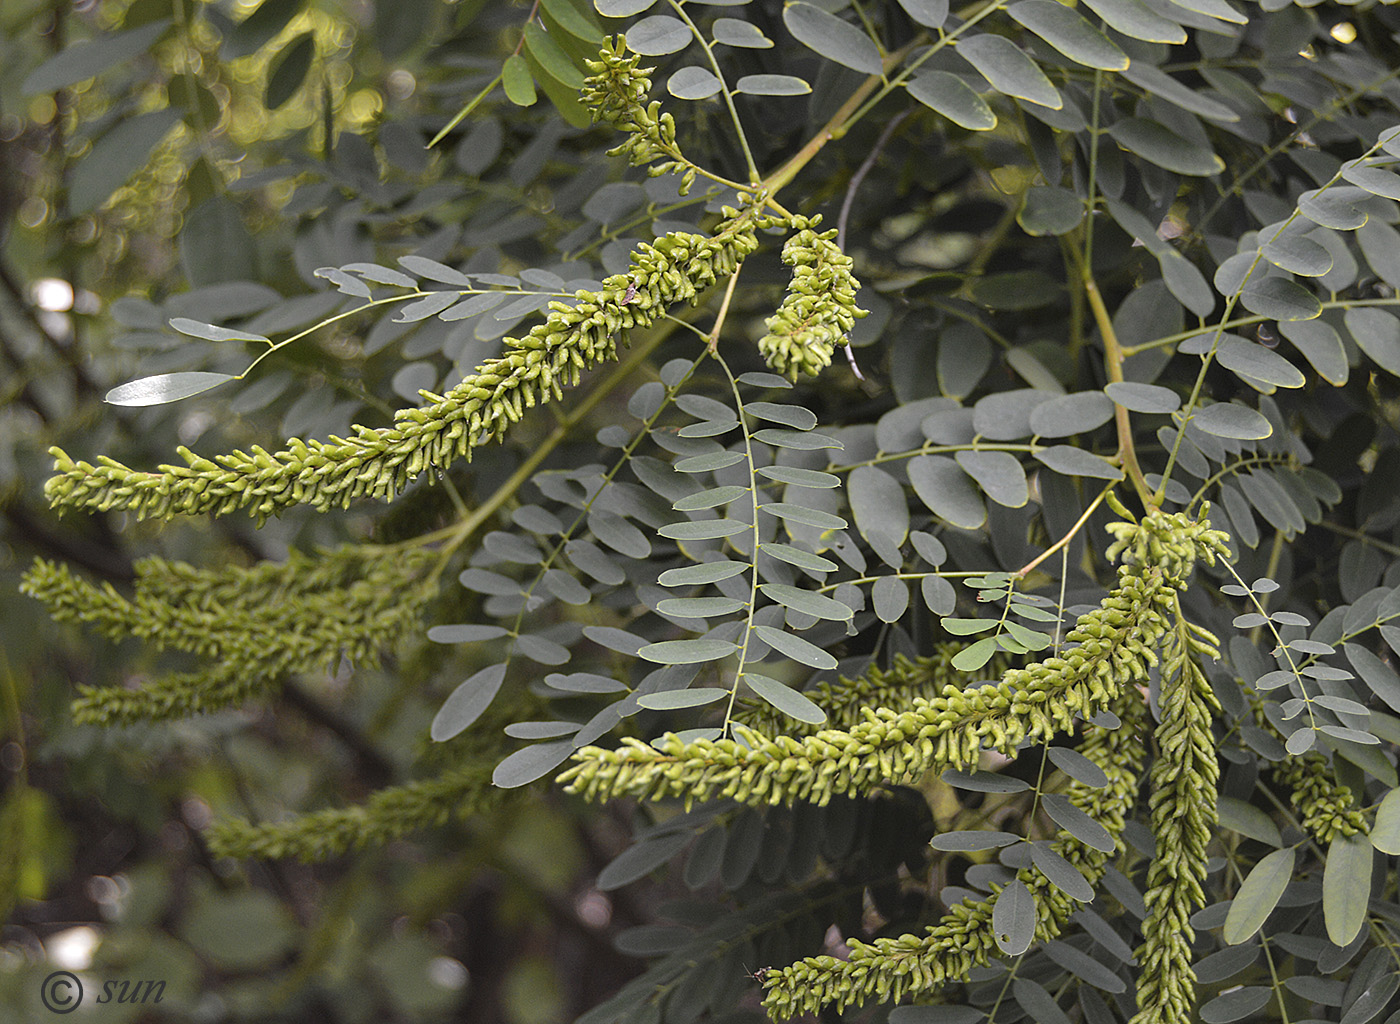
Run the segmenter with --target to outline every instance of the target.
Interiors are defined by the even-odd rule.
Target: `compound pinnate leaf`
[[[1349,378],[1350,369],[1347,357],[1346,347],[1337,331],[1329,322],[1315,319],[1279,323],[1280,333],[1302,353],[1304,357],[1320,376],[1334,386],[1342,386]]]
[[[949,0],[898,0],[900,5],[914,22],[929,28],[941,28],[947,19],[949,11]]]
[[[492,785],[505,789],[518,788],[542,778],[563,763],[574,752],[575,744],[570,738],[556,742],[535,744],[512,753],[497,766],[492,775]]]
[[[685,586],[715,583],[732,577],[751,569],[747,563],[722,560],[668,570],[659,575],[658,582],[663,586]]]
[[[1041,450],[1034,453],[1036,459],[1056,472],[1069,476],[1082,476],[1110,480],[1123,480],[1123,471],[1102,457],[1070,445],[1056,445]]]
[[[1134,412],[1165,413],[1174,412],[1182,407],[1182,399],[1172,389],[1160,387],[1155,384],[1140,384],[1134,381],[1120,381],[1103,388],[1103,392],[1119,405]]]
[[[167,17],[125,32],[109,33],[91,41],[67,46],[41,64],[25,78],[21,86],[21,94],[28,96],[52,92],[84,81],[147,52],[155,42],[172,24]]]
[[[1248,280],[1240,294],[1240,302],[1251,312],[1279,321],[1312,320],[1322,313],[1321,301],[1309,290],[1291,279],[1280,277],[1259,278],[1256,274]]]
[[[989,131],[997,126],[997,116],[986,103],[962,78],[944,71],[926,71],[907,83],[907,90],[914,98],[960,127],[973,131]]]
[[[1000,505],[1015,508],[1023,507],[1029,499],[1029,491],[1025,472],[1016,458],[1007,452],[966,451],[957,453],[956,462],[978,485],[987,496]]]
[[[910,602],[909,588],[905,581],[894,577],[884,577],[874,582],[872,589],[872,603],[877,616],[882,622],[897,622],[907,610]]]
[[[711,26],[714,42],[740,48],[765,49],[773,47],[774,43],[755,25],[750,22],[733,18],[717,18]]]
[[[784,5],[783,20],[789,31],[804,45],[830,60],[863,73],[877,75],[882,72],[882,62],[878,47],[862,30],[813,4],[797,0]]]
[[[643,695],[637,698],[638,705],[649,710],[673,710],[701,706],[726,698],[730,693],[729,689],[716,687],[698,687],[689,689],[665,691]]]
[[[1034,937],[1037,914],[1034,896],[1024,882],[1015,880],[1001,890],[997,896],[993,911],[993,926],[995,939],[998,946],[1007,956],[1018,956],[1028,949]]]
[[[744,675],[745,682],[757,695],[777,709],[792,718],[810,724],[820,724],[826,721],[827,717],[825,712],[805,695],[781,682],[759,673],[749,672]]]
[[[819,619],[843,621],[851,618],[854,612],[851,608],[837,600],[809,591],[783,584],[768,583],[760,585],[759,590],[772,600],[784,606]]]
[[[754,439],[777,447],[803,451],[829,449],[841,450],[845,447],[839,440],[824,434],[813,432],[772,428],[766,428],[757,431],[752,435]]]
[[[397,262],[407,270],[423,278],[443,283],[469,288],[474,285],[470,276],[436,260],[419,255],[412,254],[400,257]]]
[[[169,320],[169,326],[180,333],[189,336],[217,342],[230,341],[252,341],[270,343],[270,339],[260,334],[222,327],[187,318],[177,317]]]
[[[507,630],[501,626],[468,624],[437,625],[429,629],[427,635],[430,641],[447,644],[474,643],[495,639],[508,635]]]
[[[1356,230],[1368,222],[1368,214],[1355,204],[1367,198],[1367,194],[1363,189],[1352,187],[1334,187],[1323,190],[1314,190],[1302,193],[1297,202],[1299,211],[1307,218],[1322,226],[1344,231]]]
[[[1179,44],[1186,42],[1187,34],[1181,25],[1158,14],[1140,0],[1085,0],[1085,5],[1115,30],[1129,37],[1149,42]],[[1142,62],[1134,62],[1128,66],[1130,70]]]
[[[1005,37],[993,34],[982,34],[958,41],[956,52],[971,64],[998,92],[1055,110],[1063,108],[1063,100],[1058,91],[1035,62],[1014,43]]]
[[[1123,148],[1151,163],[1178,174],[1193,176],[1212,176],[1225,170],[1224,161],[1216,154],[1184,139],[1157,122],[1141,118],[1124,118],[1109,127],[1108,134]]]
[[[691,100],[705,99],[718,93],[722,87],[721,81],[709,70],[696,66],[691,66],[680,69],[667,80],[667,92],[680,99]]]
[[[1063,968],[1093,986],[1102,990],[1115,993],[1126,991],[1126,985],[1112,969],[1077,948],[1059,940],[1053,940],[1045,944],[1044,951],[1049,958]]]
[[[1066,234],[1075,229],[1083,220],[1085,213],[1084,202],[1070,190],[1057,186],[1042,186],[1029,187],[1024,196],[1023,205],[1017,217],[1018,224],[1029,234],[1035,236],[1057,236]]]
[[[910,517],[903,486],[890,474],[879,467],[863,466],[852,471],[847,486],[847,492],[856,526],[863,536],[869,538],[873,532],[881,532],[897,546],[903,544],[909,533]]]
[[[657,0],[593,0],[595,9],[605,17],[616,18],[627,18],[643,12],[656,5]]]
[[[1245,986],[1232,989],[1212,999],[1203,1005],[1200,1010],[1200,1017],[1204,1024],[1225,1024],[1246,1018],[1260,1010],[1274,998],[1274,990],[1269,986]]]
[[[181,400],[204,392],[237,378],[233,375],[201,371],[184,371],[175,373],[161,374],[135,380],[111,389],[104,397],[104,401],[110,404],[129,407],[142,407],[164,404]]]
[[[1269,437],[1272,433],[1272,427],[1266,417],[1246,406],[1222,401],[1197,411],[1190,422],[1206,433],[1221,437],[1245,440],[1258,440]]]
[[[986,1014],[981,1010],[968,1006],[940,1005],[928,1005],[926,1006],[898,1006],[890,1013],[889,1020],[890,1024],[983,1024],[987,1019]],[[900,1],[908,6],[905,0]]]
[[[307,76],[316,53],[315,34],[309,31],[300,35],[287,44],[272,61],[264,97],[264,105],[270,110],[275,110],[292,98],[301,87]]]
[[[1400,200],[1400,176],[1389,170],[1379,167],[1360,164],[1353,161],[1344,166],[1342,173],[1346,180],[1372,194],[1393,199]]]
[[[434,718],[430,728],[430,734],[433,740],[441,742],[452,738],[474,723],[489,706],[498,692],[504,680],[506,672],[506,664],[498,664],[478,671],[458,686],[449,696]]]
[[[643,877],[669,860],[687,846],[694,839],[694,834],[686,829],[645,839],[633,845],[613,860],[600,872],[596,884],[600,891],[612,891]]]
[[[1244,377],[1279,387],[1294,388],[1302,387],[1306,382],[1304,375],[1286,359],[1264,346],[1238,338],[1228,337],[1223,339],[1217,348],[1216,359],[1221,365]]]
[[[745,412],[758,418],[783,424],[796,430],[807,431],[814,427],[818,422],[816,414],[802,406],[764,402],[752,402],[745,406]]]
[[[796,467],[782,466],[759,467],[758,474],[782,483],[805,487],[826,489],[841,486],[840,478],[827,472]],[[736,461],[743,460],[740,455]]]
[[[1057,853],[1049,842],[1039,841],[1031,844],[1032,864],[1059,889],[1080,902],[1091,902],[1094,898],[1094,891],[1078,868]]]
[[[1282,838],[1277,827],[1265,812],[1245,801],[1221,795],[1218,801],[1218,817],[1220,826],[1271,846],[1282,847]]]
[[[795,76],[774,74],[757,74],[742,76],[735,85],[735,92],[749,95],[770,96],[792,96],[803,95],[811,92],[811,86],[804,80]]]
[[[1344,947],[1349,945],[1365,923],[1372,885],[1373,845],[1364,835],[1344,836],[1338,835],[1329,846],[1323,878],[1323,910],[1327,935],[1334,945]]]
[[[1067,395],[1044,402],[1033,410],[1030,417],[1030,425],[1035,435],[1043,437],[1065,437],[1093,430],[1109,421],[1114,416],[1113,403],[1103,392],[1086,391]]]
[[[1125,53],[1081,15],[1054,0],[1022,0],[1007,9],[1011,17],[1070,59],[1087,67],[1110,71],[1120,71],[1129,67],[1129,59]]]
[[[942,833],[933,837],[929,844],[933,849],[945,852],[973,852],[999,848],[1021,842],[1023,837],[1010,832],[993,830],[960,830]]]
[[[1057,794],[1048,794],[1043,799],[1043,804],[1050,817],[1071,835],[1086,845],[1101,852],[1112,853],[1116,847],[1115,841],[1105,828],[1086,813],[1070,802],[1068,798]]]
[[[819,555],[789,545],[777,543],[764,543],[759,547],[762,552],[780,560],[807,570],[821,573],[837,571],[839,567],[836,563]]]
[[[1047,752],[1050,759],[1058,768],[1080,783],[1091,788],[1102,788],[1107,786],[1109,781],[1104,770],[1076,750],[1067,747],[1051,746]]]
[[[516,53],[507,58],[502,69],[502,83],[508,99],[517,106],[526,107],[532,106],[538,100],[535,87],[528,63],[521,54]]]
[[[849,525],[845,519],[827,512],[792,503],[782,502],[759,504],[759,510],[773,516],[822,530],[844,529]]]
[[[665,641],[646,645],[638,651],[638,655],[645,660],[670,665],[706,663],[719,660],[736,652],[739,648],[733,642],[709,639]]]
[[[1323,245],[1308,236],[1297,231],[1280,232],[1266,242],[1260,250],[1265,259],[1288,272],[1308,277],[1320,277],[1327,274],[1333,267],[1333,257]]]
[[[750,493],[749,488],[731,485],[700,491],[674,502],[672,508],[678,511],[693,511],[712,508],[723,504],[727,504]]]
[[[981,498],[972,482],[955,461],[943,456],[925,455],[909,460],[908,475],[916,494],[933,513],[955,526],[966,529],[976,529],[986,521],[986,510]]]
[[[1054,996],[1040,984],[1027,978],[1017,978],[1012,981],[1012,993],[1015,999],[1037,1024],[1070,1024],[1070,1019],[1060,1007]]]
[[[460,298],[459,293],[448,291],[438,291],[403,306],[394,316],[395,321],[401,323],[417,322],[438,315],[458,302]]]
[[[692,40],[690,29],[680,20],[668,15],[651,15],[629,27],[626,34],[627,47],[636,53],[651,56],[670,54],[685,48]]]
[[[1400,854],[1400,789],[1392,789],[1381,802],[1377,810],[1375,822],[1370,834],[1372,845],[1380,852],[1391,855]]]
[[[835,669],[838,665],[836,658],[821,648],[797,636],[769,626],[758,625],[753,627],[754,633],[762,640],[775,650],[797,662],[814,668],[826,670]]]
[[[1346,310],[1345,319],[1346,327],[1359,347],[1378,365],[1391,374],[1400,375],[1400,319],[1380,309],[1363,307]]]
[[[1295,860],[1295,849],[1287,848],[1272,852],[1258,862],[1244,881],[1234,899],[1227,914],[1222,935],[1225,942],[1232,945],[1242,943],[1256,934],[1277,905],[1285,888],[1292,879]]]
[[[681,540],[706,540],[726,538],[752,530],[752,526],[741,521],[728,519],[713,519],[669,524],[658,529],[658,534],[667,538]]]

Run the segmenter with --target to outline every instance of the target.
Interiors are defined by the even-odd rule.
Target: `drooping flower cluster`
[[[835,229],[820,233],[810,230],[820,219],[804,220],[805,224],[785,242],[782,259],[794,269],[785,298],[776,313],[767,319],[767,333],[759,340],[759,348],[770,368],[794,380],[803,373],[815,376],[830,363],[836,346],[845,344],[856,319],[868,314],[857,306],[855,298],[860,286],[852,273],[853,261],[835,244]]]

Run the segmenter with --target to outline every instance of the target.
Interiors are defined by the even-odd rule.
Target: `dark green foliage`
[[[190,209],[167,273],[141,267],[115,244],[86,253],[105,308],[77,348],[12,287],[36,344],[3,351],[18,371],[2,472],[7,544],[36,557],[20,587],[51,613],[119,643],[25,705],[7,681],[6,734],[103,763],[133,744],[175,763],[191,743],[224,751],[229,777],[180,777],[218,812],[204,839],[215,858],[316,862],[413,854],[424,874],[375,898],[416,901],[413,922],[462,914],[491,869],[534,891],[523,907],[588,936],[590,965],[621,953],[650,960],[642,973],[525,1006],[502,992],[555,990],[573,969],[566,953],[421,1005],[386,982],[400,1018],[679,1022],[765,1012],[773,1018],[1106,1021],[1374,1020],[1396,1011],[1400,597],[1400,255],[1400,18],[1391,7],[1117,0],[786,4],[549,0],[528,11],[503,4],[410,5],[338,51],[354,21],[297,3],[267,0],[236,25],[223,8],[137,3],[21,76],[93,141],[44,188],[71,238],[130,222],[157,238],[162,182]],[[52,782],[18,777],[0,812],[18,842],[0,866],[0,900],[42,895]],[[345,881],[276,992],[312,1015],[359,882]],[[125,792],[99,767],[94,788],[147,832],[173,811]],[[637,798],[630,846],[617,846],[597,802]],[[119,104],[121,74],[161,83],[173,106]],[[344,748],[335,766],[285,728],[297,713]],[[181,925],[188,945],[225,964],[206,933],[233,904]],[[589,924],[597,900],[631,885],[611,908],[632,927]],[[276,756],[248,781],[241,766],[270,735]],[[325,1019],[366,1020],[369,988]],[[248,892],[273,937],[286,911]],[[526,869],[546,833],[565,852]],[[41,498],[35,484],[43,450],[56,459]],[[388,105],[357,114],[349,89]],[[249,512],[261,533],[217,516]]]

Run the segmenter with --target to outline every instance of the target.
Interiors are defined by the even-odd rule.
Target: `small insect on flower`
[[[769,968],[761,967],[754,971],[750,971],[746,964],[742,965],[747,976],[756,982],[761,983],[765,981],[766,977],[769,972]]]
[[[633,281],[629,281],[626,291],[622,300],[622,304],[629,304],[634,300],[637,292],[637,284]]]

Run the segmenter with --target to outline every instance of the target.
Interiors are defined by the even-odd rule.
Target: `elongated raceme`
[[[853,261],[835,244],[835,229],[820,234],[810,229],[820,220],[813,217],[785,242],[782,259],[794,269],[784,300],[775,314],[767,319],[767,332],[759,341],[759,348],[770,368],[795,380],[803,373],[814,376],[830,364],[835,347],[844,343],[856,320],[869,312],[858,307],[855,300],[860,285],[852,273]]]
[[[823,730],[804,738],[742,732],[743,743],[731,739],[687,741],[670,734],[650,745],[628,738],[618,751],[587,747],[574,753],[575,764],[559,777],[569,790],[595,800],[627,795],[649,800],[677,796],[688,802],[727,797],[751,804],[774,804],[801,799],[825,804],[833,795],[899,782],[931,769],[973,767],[984,748],[1010,754],[1024,741],[1042,741],[1073,728],[1075,716],[1089,717],[1115,699],[1125,687],[1146,681],[1175,596],[1162,565],[1134,563],[1120,567],[1118,586],[1093,610],[1082,616],[1066,638],[1071,647],[1061,656],[1007,672],[1001,682],[965,690],[950,684],[938,698],[914,700],[911,710],[865,709],[864,720],[848,730]],[[1212,557],[1220,536],[1179,514],[1169,517],[1157,513],[1123,535],[1131,544],[1133,531],[1158,533],[1171,529],[1159,519],[1179,520],[1186,538],[1173,552],[1186,562],[1166,566],[1182,586],[1198,539],[1205,557]]]
[[[216,823],[205,835],[211,851],[217,857],[282,859],[295,858],[305,862],[318,862],[367,845],[381,845],[420,829],[443,826],[454,818],[462,819],[485,812],[501,802],[508,792],[491,785],[489,764],[445,771],[440,777],[382,789],[374,793],[363,805],[309,812],[286,822],[255,824],[233,818]]]
[[[1290,803],[1299,811],[1300,823],[1313,839],[1325,848],[1338,836],[1348,836],[1369,831],[1369,825],[1351,789],[1336,780],[1327,756],[1315,749],[1300,755],[1289,755],[1278,761],[1267,762],[1267,768],[1274,781],[1289,793]],[[1282,744],[1286,739],[1264,713],[1263,700],[1251,689],[1246,687],[1246,695],[1255,725]]]
[[[619,751],[587,746],[574,754],[575,764],[558,779],[589,800],[627,795],[649,800],[673,796],[692,801],[727,797],[755,805],[807,800],[825,805],[833,796],[906,780],[932,769],[974,767],[984,748],[1011,754],[1024,741],[1041,741],[1073,728],[1075,716],[1090,716],[1116,698],[1124,686],[1147,681],[1153,646],[1166,627],[1158,605],[1163,589],[1161,573],[1152,571],[1137,575],[1124,568],[1117,588],[1095,609],[1081,617],[1066,639],[1074,646],[1063,655],[1023,668],[1009,670],[1001,682],[966,690],[949,683],[940,697],[914,700],[911,710],[864,709],[864,720],[848,730],[823,730],[810,737],[765,736],[743,729],[743,743],[731,739],[686,741],[670,733],[651,746],[629,737]]]
[[[984,965],[999,954],[992,919],[999,891],[986,899],[964,901],[921,935],[910,934],[868,942],[846,939],[851,952],[847,960],[826,956],[809,957],[789,966],[767,971],[764,1007],[774,1019],[787,1019],[803,1013],[817,1013],[830,1003],[839,1011],[876,999],[886,1002],[936,989],[949,982],[964,980],[974,967]],[[1145,753],[1141,736],[1145,707],[1137,689],[1129,689],[1110,707],[1122,720],[1119,728],[1112,730],[1087,725],[1080,751],[1107,774],[1108,786],[1096,789],[1073,782],[1065,793],[1073,804],[1099,822],[1115,840],[1114,855],[1087,846],[1061,831],[1052,848],[1078,868],[1091,885],[1098,882],[1108,862],[1122,849],[1121,832],[1135,799]],[[1033,893],[1037,911],[1036,938],[1044,941],[1058,935],[1078,904],[1051,884],[1037,868],[1025,868],[1017,876]]]
[[[125,598],[109,584],[96,585],[73,576],[67,568],[38,560],[25,577],[22,590],[45,603],[56,620],[84,622],[111,639],[141,638],[156,647],[183,650],[215,662],[204,669],[161,677],[137,689],[82,687],[73,711],[79,721],[105,723],[168,718],[225,708],[276,688],[288,674],[329,669],[343,659],[371,666],[413,632],[422,608],[438,589],[426,571],[436,556],[427,550],[354,552],[347,549],[326,555],[328,565],[317,568],[313,557],[295,554],[284,565],[203,570],[151,558],[138,563],[134,595]],[[248,579],[248,593],[237,595],[238,580]],[[347,578],[351,565],[359,568],[353,578]]]
[[[933,654],[912,659],[900,654],[886,671],[873,665],[854,678],[842,677],[836,682],[822,682],[804,694],[826,712],[827,724],[816,725],[792,719],[766,703],[754,705],[737,713],[734,720],[756,732],[766,735],[812,736],[824,728],[848,729],[862,721],[865,709],[875,707],[903,711],[911,710],[917,698],[931,699],[944,694],[950,685],[957,688],[966,675],[953,667],[952,660],[962,648],[962,644],[947,643],[936,645]],[[999,651],[982,670],[984,678],[1000,677],[1009,666],[1008,655]]]
[[[521,339],[506,339],[506,352],[424,407],[398,410],[393,427],[376,429],[356,425],[352,438],[323,441],[291,439],[283,450],[271,454],[258,447],[206,460],[181,447],[186,466],[161,466],[159,472],[139,472],[103,456],[97,465],[74,461],[60,449],[54,449],[56,475],[46,483],[46,497],[55,508],[125,509],[142,518],[247,510],[260,522],[292,505],[308,505],[323,511],[364,496],[389,500],[426,469],[441,471],[491,440],[500,440],[526,409],[562,397],[563,387],[577,385],[581,373],[599,362],[617,359],[617,344],[631,329],[651,326],[673,303],[698,301],[702,291],[729,274],[758,246],[754,228],[775,222],[751,209],[742,214],[726,207],[729,218],[712,238],[678,231],[637,247],[629,272],[608,277],[601,292],[576,292],[576,305],[551,301],[547,318]]]
[[[597,60],[586,60],[590,73],[581,94],[582,102],[590,110],[594,123],[608,123],[626,134],[624,142],[609,151],[609,155],[625,156],[633,166],[645,166],[659,160],[664,161],[647,168],[651,176],[674,172],[682,176],[679,194],[688,194],[697,170],[686,161],[677,144],[675,124],[671,114],[661,112],[659,101],[646,102],[652,85],[650,76],[654,68],[640,68],[641,55],[628,52],[624,37],[605,38]]]
[[[1129,1024],[1172,1024],[1192,1018],[1195,1001],[1191,916],[1205,904],[1203,886],[1207,869],[1207,849],[1217,824],[1217,789],[1219,769],[1212,729],[1213,715],[1221,708],[1198,662],[1219,657],[1216,637],[1186,622],[1177,601],[1175,628],[1170,632],[1163,655],[1159,703],[1160,723],[1155,731],[1157,751],[1151,772],[1150,815],[1157,846],[1149,868],[1143,943],[1138,952],[1137,1013]]]

